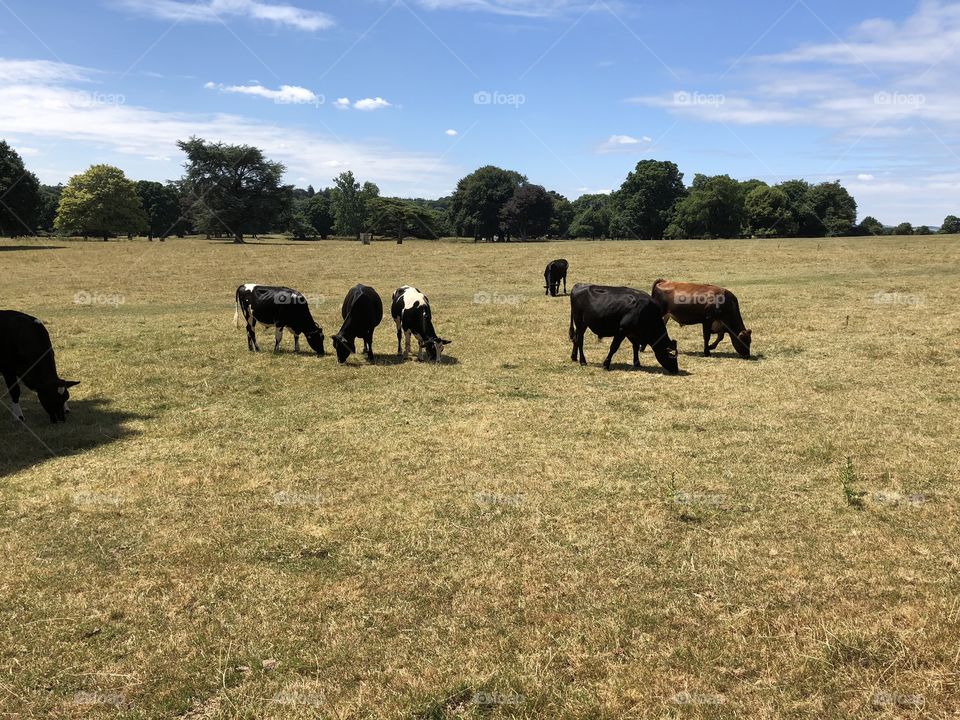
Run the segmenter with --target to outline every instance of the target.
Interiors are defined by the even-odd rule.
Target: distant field
[[[266,242],[241,246],[197,239],[144,242],[0,241],[0,306],[37,314],[51,331],[62,376],[81,380],[67,425],[50,426],[32,392],[24,397],[27,430],[0,416],[0,718],[752,718],[951,717],[960,709],[960,411],[960,238],[931,237],[857,239],[517,244]],[[588,336],[586,369],[569,362],[569,299],[543,297],[542,267],[560,255],[570,260],[570,280],[649,287],[657,277],[716,282],[737,292],[757,357],[739,360],[727,339],[712,358],[702,358],[700,329],[668,327],[680,344],[682,376],[665,376],[648,350],[636,372],[624,347],[610,373],[599,367],[607,345]],[[293,355],[289,334],[281,354],[247,352],[244,331],[233,328],[233,290],[245,281],[288,284],[304,292],[328,337],[338,330],[342,295],[359,280],[388,296],[401,284],[415,284],[431,298],[438,332],[454,340],[444,365],[396,361],[396,335],[388,316],[375,336],[376,364]]]

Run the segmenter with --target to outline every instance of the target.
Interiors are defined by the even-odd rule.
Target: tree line
[[[358,237],[363,233],[402,238],[472,237],[476,241],[505,241],[541,238],[637,239],[809,237],[931,233],[929,227],[904,223],[889,229],[870,216],[857,223],[857,202],[838,181],[813,184],[797,179],[770,185],[760,180],[739,181],[726,175],[696,175],[688,188],[676,163],[642,159],[614,193],[582,195],[572,202],[560,194],[530,182],[522,173],[487,165],[462,178],[451,195],[436,200],[384,197],[374,182],[360,182],[349,170],[335,177],[331,186],[318,190],[283,184],[284,166],[267,158],[258,147],[212,143],[196,137],[177,143],[186,156],[184,177],[167,183],[129,180],[121,169],[100,163],[71,178],[66,185],[44,185],[26,168],[20,155],[4,141],[0,141],[0,235],[21,236],[42,233],[107,239],[119,235],[146,235],[149,239],[200,234],[243,242],[247,236],[280,231],[298,240],[332,235]],[[939,230],[943,233],[960,233],[960,219],[949,214]]]

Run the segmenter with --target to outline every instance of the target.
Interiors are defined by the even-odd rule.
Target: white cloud
[[[602,4],[580,0],[416,0],[420,5],[431,10],[459,10],[488,12],[496,14],[536,18],[557,16],[594,9],[602,9]],[[611,0],[610,5],[616,4]]]
[[[119,0],[121,5],[133,11],[165,20],[185,22],[213,22],[224,21],[236,17],[272,22],[276,24],[306,31],[316,31],[326,29],[334,25],[334,21],[327,15],[321,12],[302,8],[287,4],[268,2],[264,0],[201,0],[197,2],[191,2],[187,0]]]
[[[875,179],[875,175],[864,173],[856,175],[858,180],[867,182],[871,181]]]
[[[95,71],[75,65],[43,60],[20,60],[0,58],[0,83],[28,84],[33,83],[53,83],[65,81],[88,81]]]
[[[359,100],[353,103],[354,108],[361,111],[372,111],[392,107],[392,104],[380,97],[374,98],[367,98]]]
[[[349,109],[351,104],[349,98],[345,97],[342,97],[337,99],[334,103],[334,107],[342,110]]]
[[[454,137],[458,135],[458,131],[454,129],[449,129],[445,131],[446,136]]]
[[[314,184],[325,184],[331,177],[331,168],[348,168],[364,179],[378,183],[388,193],[418,196],[437,196],[449,191],[461,173],[438,156],[376,144],[344,141],[316,132],[271,124],[232,114],[203,114],[160,111],[128,104],[91,103],[85,94],[72,87],[49,84],[19,85],[0,85],[0,125],[9,136],[16,137],[29,146],[39,140],[55,139],[63,150],[58,154],[69,167],[51,167],[45,170],[49,175],[76,170],[67,148],[73,142],[87,156],[94,147],[98,158],[113,152],[155,161],[157,179],[178,176],[181,172],[176,142],[195,135],[211,141],[254,145],[263,149],[268,156],[286,164],[292,177],[301,176],[313,178]],[[166,165],[160,163],[168,149],[172,157]]]
[[[41,151],[37,148],[29,146],[18,145],[13,148],[18,154],[24,157],[30,157],[39,155]]]
[[[641,152],[647,149],[652,142],[651,138],[643,135],[640,139],[629,135],[619,134],[611,135],[611,136],[596,148],[596,152],[601,154],[621,152]]]
[[[208,82],[204,87],[208,89],[217,89],[225,93],[250,95],[269,99],[278,104],[299,104],[322,105],[324,101],[324,97],[300,86],[282,85],[276,90],[265,87],[259,84],[227,86]]]

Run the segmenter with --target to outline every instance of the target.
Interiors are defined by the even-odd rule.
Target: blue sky
[[[861,211],[888,223],[938,224],[949,213],[960,214],[960,94],[960,1],[770,0],[762,2],[577,0],[89,0],[0,0],[0,135],[21,151],[26,162],[45,182],[63,181],[96,161],[120,165],[130,177],[164,180],[179,177],[183,159],[174,141],[191,136],[257,145],[288,166],[288,182],[322,187],[345,168],[379,184],[385,194],[436,197],[450,193],[459,177],[485,163],[506,166],[570,197],[616,188],[640,158],[676,161],[689,183],[697,172],[742,178],[840,180],[856,195]]]

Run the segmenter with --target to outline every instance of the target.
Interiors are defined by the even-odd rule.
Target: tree
[[[62,192],[55,225],[60,232],[96,236],[106,241],[114,233],[137,233],[147,229],[148,219],[136,191],[135,184],[127,179],[123,171],[110,165],[92,165],[86,172],[72,177]]]
[[[914,235],[914,229],[911,223],[907,222],[902,222],[895,227],[893,234],[896,235]]]
[[[282,185],[284,166],[280,163],[267,160],[260,149],[246,145],[228,145],[221,143],[209,143],[193,136],[190,140],[177,142],[179,147],[187,154],[186,174],[179,184],[191,218],[198,229],[209,234],[227,233],[233,236],[235,243],[243,244],[245,234],[254,234],[272,229],[292,202],[292,187]]]
[[[670,238],[696,238],[739,237],[745,218],[744,200],[740,183],[726,175],[709,177],[698,173],[689,192],[677,201],[674,207],[672,221],[663,234]]]
[[[929,226],[925,225],[921,225],[914,228],[914,235],[931,235],[932,232]]]
[[[152,241],[153,237],[157,236],[162,240],[176,230],[177,225],[181,218],[180,201],[179,195],[174,187],[153,181],[138,181],[135,185],[137,194],[146,213],[148,222],[147,227],[148,239]]]
[[[22,235],[33,235],[40,217],[41,203],[40,183],[32,172],[27,171],[20,155],[5,141],[0,141],[0,235],[8,235],[12,237]]]
[[[572,203],[566,197],[552,190],[547,193],[551,196],[553,206],[551,216],[550,225],[548,229],[547,234],[552,237],[558,238],[567,236],[575,214]]]
[[[333,231],[334,221],[329,190],[324,190],[318,193],[314,193],[302,206],[303,213],[307,221],[320,237],[325,239]]]
[[[641,160],[628,176],[619,190],[612,198],[612,216],[610,226],[610,234],[617,237],[633,237],[641,239],[658,239],[662,237],[670,221],[671,212],[675,202],[684,195],[683,175],[674,163],[665,161]]]
[[[790,207],[790,199],[782,189],[765,185],[756,186],[747,195],[744,202],[747,226],[751,235],[758,237],[793,237],[797,231],[796,221]]]
[[[361,192],[361,187],[351,171],[347,171],[334,178],[334,186],[331,190],[331,202],[333,211],[335,228],[338,234],[346,236],[355,236],[358,240],[364,227],[366,216],[365,199]]]
[[[523,242],[529,237],[539,237],[546,233],[549,228],[553,211],[553,199],[541,185],[522,184],[514,190],[513,195],[503,207],[500,214],[502,226],[508,235],[518,234]]]
[[[857,207],[856,201],[838,181],[821,183],[810,188],[807,200],[807,204],[818,220],[820,225],[820,230],[816,236],[838,236],[848,234],[856,223]]]
[[[459,181],[450,202],[450,217],[458,236],[468,232],[477,241],[482,238],[491,240],[495,237],[501,240],[505,238],[500,223],[500,212],[512,197],[517,187],[526,182],[526,178],[518,173],[489,165],[480,168]]]
[[[866,236],[870,235],[877,236],[881,236],[885,234],[885,230],[883,224],[873,216],[866,216],[858,226],[857,231],[858,235]]]
[[[960,218],[954,215],[948,215],[944,220],[939,231],[940,233],[947,234],[953,234],[960,233]]]
[[[55,186],[47,185],[40,185],[40,206],[38,218],[38,227],[48,233],[54,232],[54,226],[58,208],[63,188],[62,183]]]
[[[609,208],[611,196],[603,194],[585,194],[576,199],[572,204],[574,216],[568,232],[572,238],[604,238],[609,236],[610,214]]]
[[[810,207],[809,200],[810,184],[803,180],[798,179],[785,181],[775,186],[787,195],[792,221],[789,225],[795,229],[795,237],[814,237],[823,235],[822,225]]]

